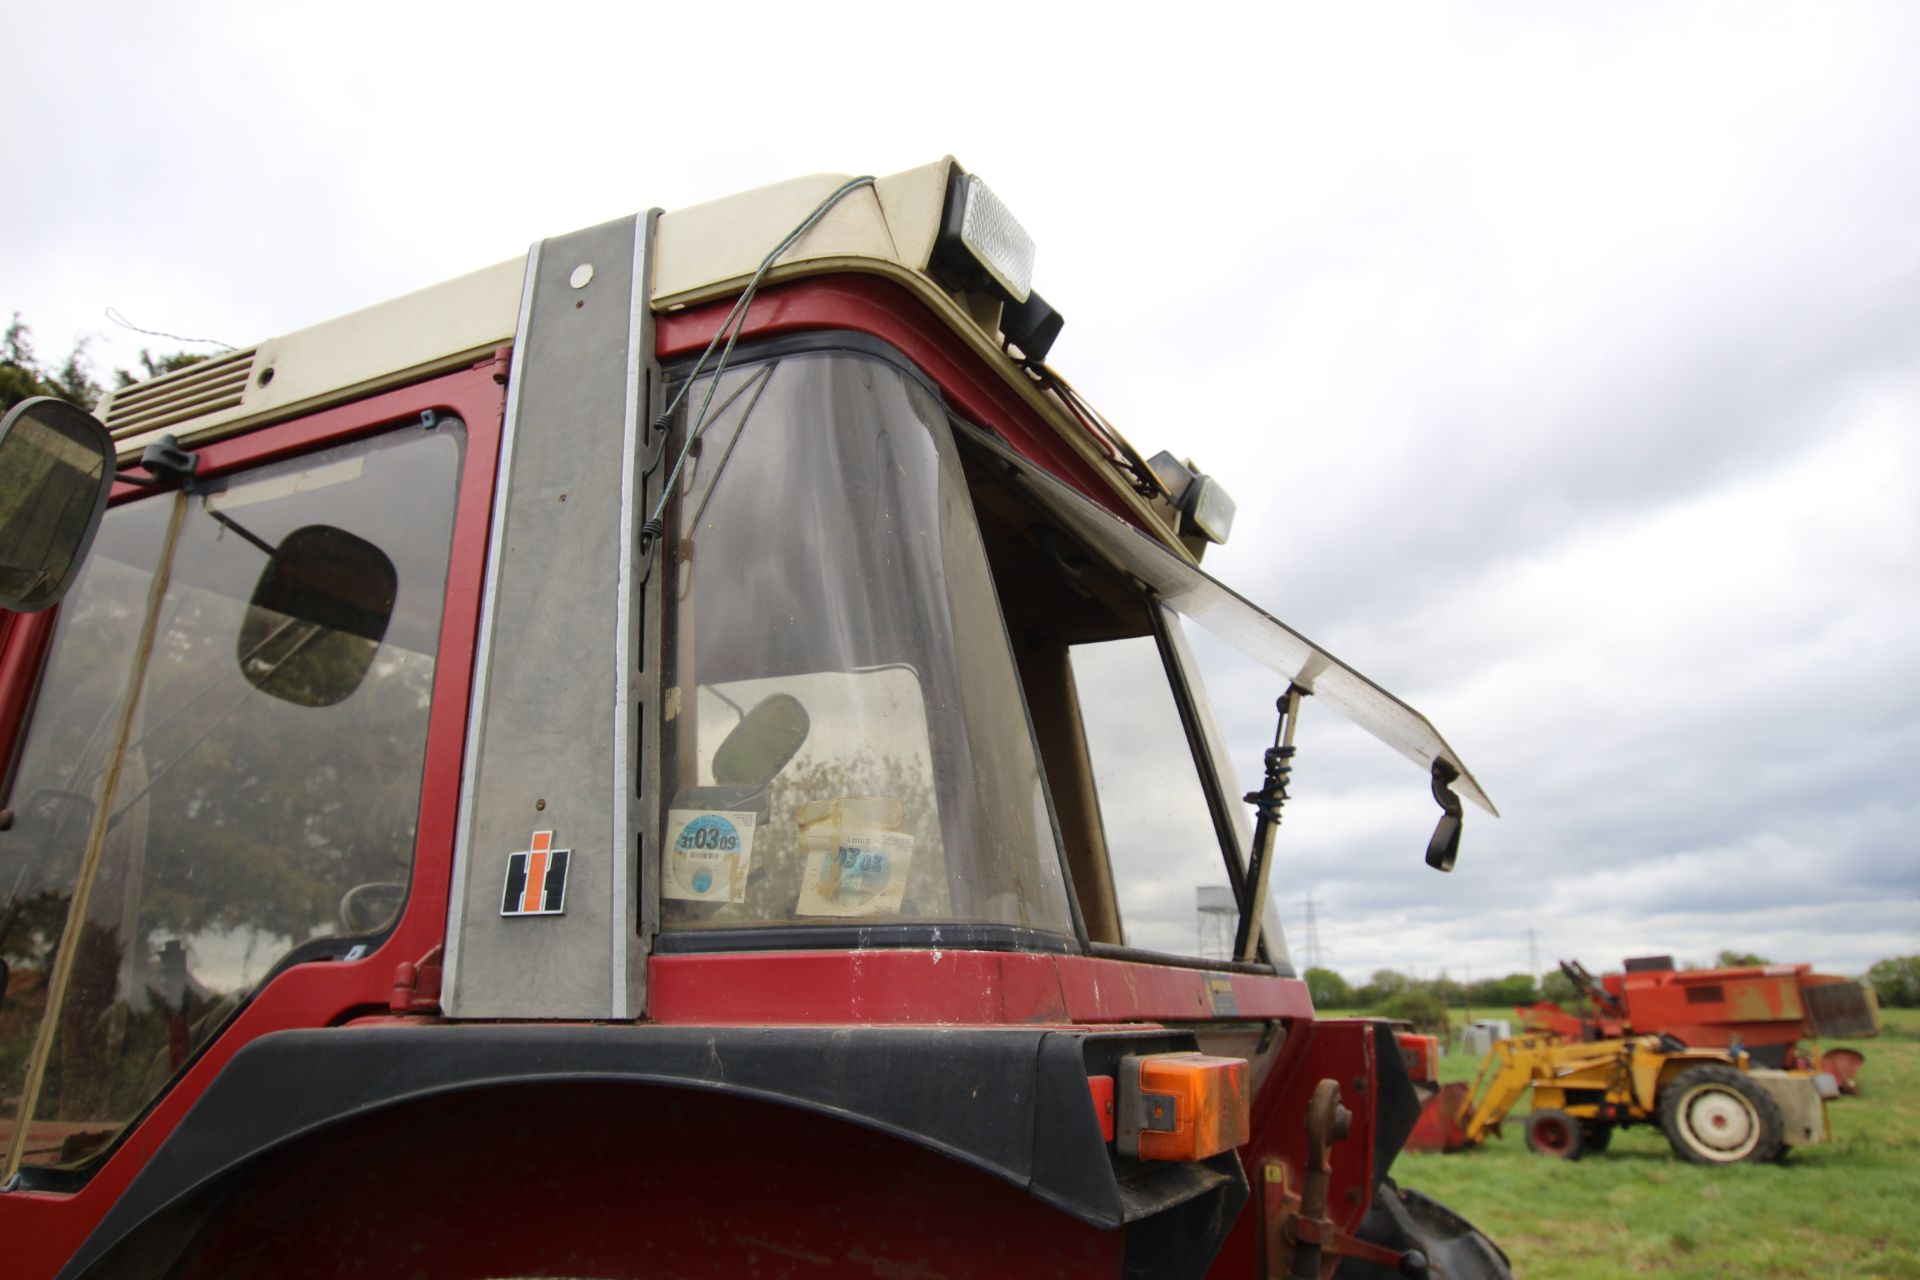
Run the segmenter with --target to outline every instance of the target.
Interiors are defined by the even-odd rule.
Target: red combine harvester
[[[1384,1022],[1317,1019],[1267,904],[1302,699],[1351,718],[1414,762],[1443,811],[1426,861],[1451,869],[1464,799],[1493,806],[1425,718],[1199,569],[1234,514],[1220,482],[1167,453],[1147,462],[1044,361],[1061,317],[1031,288],[1032,243],[992,193],[950,159],[886,179],[808,178],[675,213],[650,212],[542,241],[509,263],[112,393],[94,416],[53,400],[24,401],[0,421],[0,1144],[0,1268],[9,1278],[982,1276],[1506,1276],[1505,1257],[1468,1223],[1387,1176],[1418,1111],[1399,1046]],[[1242,800],[1187,637],[1191,620],[1271,669],[1281,712],[1262,787]],[[1238,909],[1231,955],[1199,955],[1185,910],[1195,886],[1224,883]]]
[[[1576,961],[1561,961],[1562,971],[1591,1004],[1590,1014],[1581,1018],[1546,1000],[1517,1011],[1528,1029],[1577,1040],[1615,1039],[1625,1036],[1667,1034],[1692,1047],[1745,1049],[1755,1064],[1773,1068],[1813,1069],[1814,1062],[1799,1042],[1816,1038],[1858,1038],[1878,1036],[1881,1026],[1877,997],[1870,985],[1841,977],[1813,973],[1808,963],[1693,970],[1676,970],[1669,956],[1627,959],[1623,971],[1596,978]],[[1855,1093],[1863,1054],[1840,1047],[1824,1053],[1817,1067],[1832,1074],[1841,1092]]]

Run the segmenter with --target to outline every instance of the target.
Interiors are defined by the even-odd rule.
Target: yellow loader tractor
[[[1530,1090],[1533,1110],[1526,1118],[1526,1141],[1533,1152],[1566,1160],[1606,1150],[1615,1127],[1657,1122],[1680,1158],[1706,1165],[1781,1159],[1791,1147],[1827,1141],[1831,1137],[1824,1103],[1837,1092],[1831,1080],[1816,1073],[1753,1068],[1744,1052],[1689,1047],[1668,1035],[1586,1042],[1563,1042],[1551,1036],[1523,1036],[1496,1042],[1483,1061],[1473,1085],[1449,1085],[1428,1104],[1432,1115],[1422,1118],[1426,1149],[1452,1151],[1484,1142]]]

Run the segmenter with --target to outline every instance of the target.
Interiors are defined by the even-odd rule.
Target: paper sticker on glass
[[[898,832],[841,830],[831,845],[809,855],[797,908],[800,915],[857,916],[900,913],[913,847],[913,838]]]
[[[671,809],[668,827],[668,873],[661,888],[664,898],[688,901],[737,902],[744,900],[757,815],[750,811],[708,811]]]

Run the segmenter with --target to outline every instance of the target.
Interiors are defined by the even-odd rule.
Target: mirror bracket
[[[118,478],[130,484],[147,488],[155,488],[177,481],[190,490],[197,470],[199,458],[197,453],[182,449],[174,435],[165,433],[149,443],[143,451],[138,465],[148,473],[145,477],[121,472]]]

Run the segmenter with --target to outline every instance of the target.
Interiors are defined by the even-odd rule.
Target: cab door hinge
[[[504,385],[509,381],[513,351],[512,344],[503,344],[495,349],[491,356],[475,363],[475,369],[493,366],[492,377],[497,384]]]
[[[416,962],[402,962],[396,965],[390,1001],[390,1011],[396,1015],[437,1015],[441,1012],[439,1001],[442,977],[443,946],[437,945]]]

